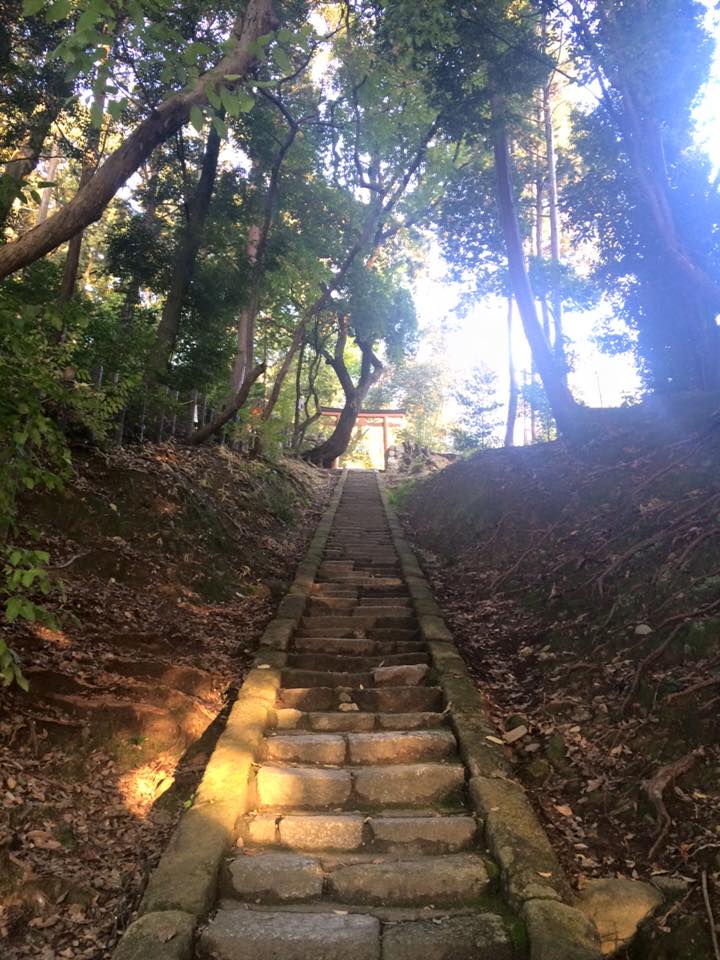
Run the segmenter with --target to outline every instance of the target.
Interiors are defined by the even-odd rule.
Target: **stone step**
[[[408,629],[415,625],[415,616],[405,607],[369,607],[358,608],[358,612],[351,615],[345,615],[331,614],[313,617],[305,616],[301,619],[299,626],[301,630],[317,626],[319,620],[324,628],[336,628],[343,631],[371,627],[388,627]]]
[[[356,688],[373,686],[373,677],[371,672],[356,673],[340,672],[316,671],[292,668],[284,668],[282,672],[282,683],[284,687],[331,687]]]
[[[374,596],[364,596],[360,598],[360,609],[364,610],[366,606],[370,605],[380,607],[401,607],[412,608],[412,602],[410,596]]]
[[[329,871],[326,882],[327,894],[336,902],[387,906],[456,905],[476,901],[490,891],[491,881],[485,861],[480,855],[469,853],[429,856],[413,859],[351,864]]]
[[[380,656],[421,652],[426,652],[426,645],[420,640],[381,641],[368,638],[311,637],[295,637],[292,646],[292,652],[308,652],[326,654],[353,655],[358,656],[367,655]]]
[[[511,960],[516,955],[502,918],[496,914],[486,913],[477,913],[467,916],[451,916],[402,921],[385,925],[382,938],[382,960],[475,960]]]
[[[423,687],[419,686],[393,687],[389,686],[369,689],[355,688],[349,695],[344,688],[323,687],[280,688],[276,704],[278,709],[291,708],[312,712],[323,711],[355,712],[353,704],[361,711],[378,713],[441,712],[444,707],[442,690],[437,687]],[[350,701],[345,700],[350,696]]]
[[[343,712],[305,712],[295,709],[288,708],[276,710],[277,730],[308,730],[330,732],[345,732],[383,730],[413,730],[442,727],[445,723],[445,715],[437,712],[394,713],[377,713],[353,711]]]
[[[324,767],[264,763],[257,772],[256,784],[259,809],[268,810],[344,808],[351,804],[363,808],[393,806],[418,806],[460,800],[465,782],[465,769],[461,764],[421,763],[336,769]]]
[[[377,640],[383,642],[389,642],[406,643],[418,641],[418,631],[416,627],[408,628],[402,628],[398,626],[388,627],[376,626],[366,629],[365,634],[368,638]]]
[[[430,672],[428,664],[400,664],[377,666],[372,671],[356,672],[338,672],[323,670],[313,670],[291,667],[287,667],[282,670],[282,686],[287,687],[335,687],[348,689],[393,686],[415,686],[425,682]]]
[[[199,946],[203,954],[221,960],[341,960],[380,960],[380,923],[377,918],[360,914],[312,913],[308,914],[278,911],[265,912],[232,908],[219,910],[202,933]]]
[[[347,733],[346,737],[336,733],[309,733],[299,732],[275,734],[265,740],[264,756],[266,760],[329,765],[348,763],[353,765],[395,763],[428,762],[448,759],[456,754],[456,742],[452,732],[441,729],[432,731]]]
[[[229,862],[223,882],[228,894],[238,899],[269,903],[295,902],[321,899],[324,889],[335,902],[362,905],[393,906],[454,905],[471,903],[489,892],[491,882],[486,863],[480,855],[471,853],[432,855],[416,858],[376,858],[371,861],[341,864],[334,867],[324,859],[300,853],[267,851],[244,851]]]
[[[246,817],[240,827],[240,834],[245,844],[289,848],[296,851],[353,851],[368,850],[397,855],[447,854],[466,850],[475,845],[477,838],[477,823],[473,817],[460,815],[440,816],[369,816],[359,813],[337,814],[290,814],[277,816],[273,813]]]
[[[341,667],[351,673],[370,671],[377,667],[422,664],[429,664],[430,660],[429,654],[422,652],[392,654],[368,656],[350,656],[346,654],[332,653],[296,653],[291,651],[288,656],[288,666],[298,669],[318,671],[340,672]]]
[[[348,746],[348,759],[351,764],[411,763],[421,761],[428,762],[448,759],[456,754],[457,746],[454,736],[449,730],[439,730],[404,732],[400,731],[351,734],[347,736]]]

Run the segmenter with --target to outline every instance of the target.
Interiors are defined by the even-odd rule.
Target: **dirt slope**
[[[534,795],[556,846],[579,888],[588,876],[654,877],[674,899],[635,946],[636,957],[700,960],[713,956],[702,882],[720,918],[720,519],[720,422],[718,397],[611,413],[579,446],[549,445],[481,453],[411,487],[398,487],[395,496],[460,645],[503,730],[528,728],[507,750]]]
[[[189,451],[169,446],[78,456],[76,478],[62,497],[30,501],[26,507],[64,587],[51,604],[60,617],[61,629],[6,629],[30,682],[30,692],[0,690],[0,937],[3,958],[107,958],[181,810],[189,802],[226,707],[243,675],[264,624],[269,620],[333,484],[330,476],[298,463],[247,460],[225,450]]]

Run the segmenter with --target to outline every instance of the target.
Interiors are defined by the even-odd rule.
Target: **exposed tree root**
[[[670,784],[693,768],[699,759],[705,756],[704,748],[700,747],[688,754],[660,768],[654,776],[643,783],[643,789],[656,811],[658,826],[658,834],[649,854],[649,860],[653,859],[660,848],[673,821],[668,812],[663,799],[663,793]]]

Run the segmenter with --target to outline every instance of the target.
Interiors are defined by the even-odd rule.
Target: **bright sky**
[[[445,269],[440,257],[436,253],[425,277],[418,282],[416,301],[421,328],[435,328],[442,322],[446,330],[444,346],[447,363],[460,382],[466,379],[473,367],[482,362],[497,373],[499,397],[507,397],[508,372],[506,304],[496,298],[487,298],[461,320],[452,311],[461,289],[443,281]],[[638,382],[631,356],[609,356],[599,352],[592,341],[593,334],[600,321],[610,313],[606,305],[592,311],[564,314],[564,328],[576,357],[575,370],[570,379],[570,384],[576,397],[591,406],[615,406],[621,403],[625,395],[636,393]],[[708,24],[716,40],[716,51],[710,80],[700,100],[695,114],[698,143],[712,160],[715,174],[720,168],[720,11],[714,9],[713,0],[701,0],[708,9]],[[513,348],[518,379],[522,384],[523,372],[530,369],[530,354],[516,312],[514,327]],[[522,423],[518,423],[516,441],[522,442]]]

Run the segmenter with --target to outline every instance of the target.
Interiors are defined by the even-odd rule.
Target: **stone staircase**
[[[222,867],[218,908],[200,934],[195,956],[232,960],[507,960],[522,955],[515,940],[518,925],[498,895],[498,869],[489,857],[466,788],[468,773],[460,757],[426,643],[422,641],[374,473],[348,473],[317,575],[289,645],[274,706],[276,723],[260,747],[249,810],[241,820],[237,852]]]
[[[149,880],[137,914],[114,951],[112,960],[600,960],[625,948],[640,921],[662,901],[654,887],[622,879],[596,880],[583,895],[574,893],[522,786],[514,779],[512,766],[437,604],[374,472],[343,472],[287,595],[263,634],[253,666],[245,678],[194,796]]]

